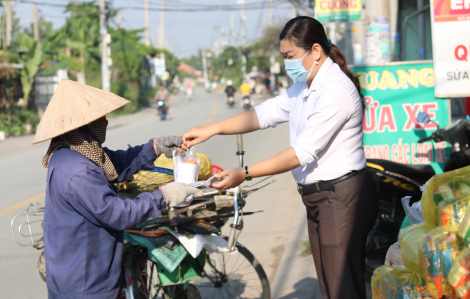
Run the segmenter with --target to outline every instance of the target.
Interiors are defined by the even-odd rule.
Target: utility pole
[[[0,12],[0,42],[2,46],[2,48],[5,48],[5,44],[4,31],[4,17]]]
[[[205,89],[209,87],[208,79],[207,68],[207,63],[206,52],[204,48],[203,48],[201,52],[202,56],[203,72],[203,76]]]
[[[273,5],[272,0],[268,0],[268,14],[269,26],[273,26]]]
[[[230,13],[230,44],[231,46],[235,46],[235,31],[234,18],[234,14],[232,10]]]
[[[293,18],[297,17],[297,13],[296,8],[294,5],[291,5],[291,18]]]
[[[366,0],[366,8],[367,26],[365,31],[367,32],[366,37],[366,53],[365,58],[367,64],[387,63],[391,61],[390,49],[391,51],[390,42],[390,22],[391,18],[390,11],[390,0],[384,0],[380,1],[372,0]],[[377,28],[386,28],[388,26],[388,30],[384,30],[380,29],[379,33]],[[369,29],[370,26],[378,27],[371,31]]]
[[[148,0],[145,0],[145,44],[146,46],[150,46],[150,41],[149,24],[149,5]]]
[[[100,22],[101,44],[101,56],[102,54],[101,60],[102,82],[102,89],[105,91],[110,91],[110,81],[108,61],[108,51],[108,44],[110,37],[107,31],[107,9],[105,0],[100,0]]]
[[[241,46],[244,47],[245,47],[246,40],[245,21],[246,18],[244,12],[244,4],[247,3],[243,0],[238,1],[236,3],[240,5],[240,9],[241,27]]]
[[[12,40],[12,13],[11,0],[7,0],[6,2],[5,0],[6,8],[6,46],[11,46]]]
[[[39,41],[39,31],[38,24],[37,11],[37,7],[36,3],[33,3],[32,6],[33,14],[34,38],[37,41]]]
[[[160,19],[159,38],[159,46],[160,48],[164,48],[165,39],[164,34],[164,0],[160,0],[160,10],[161,8],[160,15]]]
[[[121,26],[122,22],[122,16],[120,11],[118,11],[117,14],[117,20],[118,28],[121,29],[122,29],[122,24]]]

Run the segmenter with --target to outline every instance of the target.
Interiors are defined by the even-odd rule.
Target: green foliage
[[[200,54],[198,55],[193,55],[189,58],[185,58],[181,60],[189,65],[194,68],[201,71],[203,70],[202,59],[201,55]]]
[[[112,92],[130,101],[129,104],[113,112],[114,116],[115,115],[129,114],[137,111],[138,107],[139,93],[140,89],[139,84],[135,83],[111,82],[111,92]]]
[[[241,84],[243,77],[242,68],[243,62],[242,62],[240,50],[234,47],[228,47],[217,57],[212,60],[210,64],[214,74],[218,76],[219,78],[224,77],[233,81],[235,86]]]
[[[53,31],[53,27],[52,22],[49,22],[45,20],[43,16],[39,14],[38,19],[38,24],[39,40],[44,43],[47,39],[49,33]],[[34,35],[34,27],[33,22],[31,22],[29,27],[24,28],[23,33],[31,37],[35,36]]]
[[[140,92],[139,96],[138,101],[139,106],[145,107],[149,107],[150,105],[150,101],[153,100],[154,97],[159,88],[160,87],[156,87],[152,89],[141,89]]]
[[[299,240],[298,243],[299,248],[301,256],[306,256],[311,255],[311,245],[309,239],[302,239],[304,240]]]
[[[111,37],[113,42],[110,45],[112,55],[111,55],[113,62],[113,73],[117,69],[118,77],[113,79],[138,82],[142,76],[146,75],[143,69],[142,64],[143,56],[137,47],[135,46],[140,38],[137,34],[139,30],[130,30],[118,29],[120,30],[111,31]]]
[[[18,62],[22,64],[23,66],[20,73],[20,77],[23,91],[24,95],[25,107],[28,107],[28,100],[30,91],[35,80],[35,77],[40,67],[44,61],[45,57],[43,45],[40,41],[35,41],[27,36],[26,34],[21,34],[20,40],[20,44],[23,50],[22,54],[19,55]]]
[[[32,129],[32,132],[34,132],[39,122],[39,119],[36,113],[26,109],[18,107],[15,107],[9,121],[8,115],[4,114],[0,114],[0,131],[5,131],[8,135],[10,134],[14,136],[18,136],[22,135],[27,134],[26,125],[31,125]]]
[[[91,69],[99,67],[100,63],[100,58],[99,45],[101,39],[99,25],[99,8],[94,1],[77,3],[75,2],[70,2],[65,9],[64,13],[70,12],[70,16],[67,19],[65,25],[48,35],[48,48],[58,52],[59,54],[59,61],[68,63],[69,72],[74,75],[78,72],[87,71]]]

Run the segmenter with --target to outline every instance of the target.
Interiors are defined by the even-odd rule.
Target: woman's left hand
[[[212,188],[213,187],[217,189],[227,189],[235,187],[239,185],[244,181],[245,181],[245,172],[243,168],[233,168],[222,172],[215,175],[215,177],[219,178],[223,178],[223,180],[217,183],[212,184]]]

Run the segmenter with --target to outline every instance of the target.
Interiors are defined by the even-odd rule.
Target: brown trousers
[[[367,236],[374,224],[378,211],[378,197],[373,177],[364,170],[355,176],[335,185],[334,190],[304,195],[302,199],[307,209],[308,228],[310,243],[323,299],[362,299],[366,298],[364,271],[366,244]]]

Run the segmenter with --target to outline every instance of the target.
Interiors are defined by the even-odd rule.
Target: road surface
[[[264,210],[264,212],[244,218],[245,226],[239,241],[252,251],[263,266],[271,283],[274,298],[321,298],[311,256],[301,257],[297,246],[300,240],[307,238],[306,229],[305,212],[293,178],[287,173],[275,177],[277,182],[249,196],[244,211],[253,211]],[[46,286],[38,277],[36,272],[39,253],[36,249],[20,247],[13,241],[10,230],[10,222],[13,217],[22,212],[30,202],[36,208],[44,205],[44,196],[46,171],[41,167],[41,160],[47,149],[49,142],[31,146],[32,136],[9,139],[0,143],[0,224],[0,298],[47,298]],[[111,149],[122,149],[147,142],[151,138],[170,134],[181,135],[192,127],[218,121],[237,114],[244,111],[239,107],[230,108],[225,105],[223,93],[207,93],[202,89],[195,89],[194,99],[188,102],[182,93],[172,98],[169,117],[166,121],[160,121],[153,109],[146,109],[134,114],[110,119],[105,146]],[[249,165],[275,154],[289,146],[288,125],[284,124],[275,128],[244,135],[245,163]],[[196,147],[197,151],[207,154],[214,164],[225,169],[239,165],[236,155],[236,138],[232,136],[217,136]],[[257,105],[261,102],[261,98],[255,98]]]

